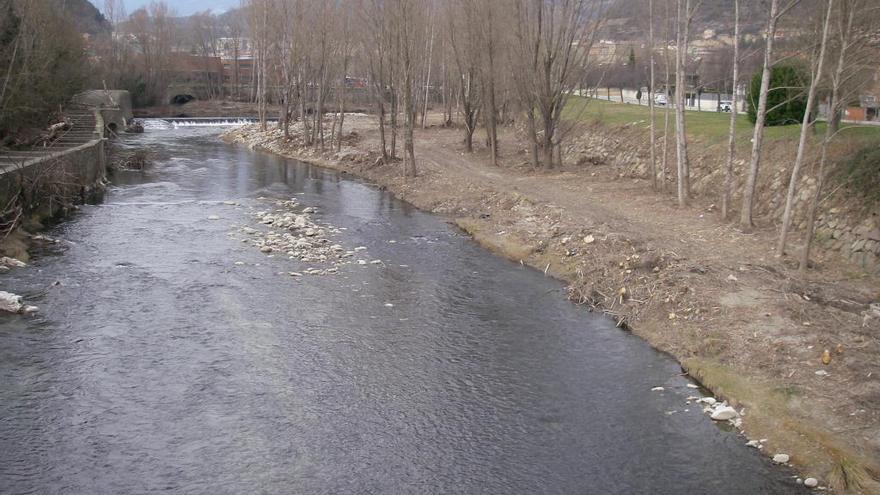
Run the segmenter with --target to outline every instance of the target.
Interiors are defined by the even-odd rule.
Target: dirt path
[[[230,133],[230,139],[349,172],[376,182],[423,209],[447,215],[487,247],[514,260],[530,264],[569,283],[572,299],[595,306],[662,350],[670,353],[719,397],[727,399],[743,410],[745,433],[752,438],[767,438],[766,452],[786,452],[806,476],[814,476],[842,492],[875,493],[879,486],[869,478],[880,475],[880,320],[872,318],[869,304],[878,298],[878,281],[843,261],[821,256],[819,266],[806,280],[798,280],[793,260],[773,256],[775,233],[771,226],[746,234],[719,219],[708,198],[696,198],[690,208],[678,208],[671,194],[653,193],[647,180],[624,178],[613,165],[566,165],[561,169],[534,172],[528,165],[522,137],[508,128],[500,136],[502,154],[499,167],[492,166],[485,148],[467,155],[460,130],[433,127],[415,132],[419,178],[402,179],[400,163],[374,166],[379,155],[378,133],[372,117],[349,118],[347,122],[357,134],[341,152],[322,154],[282,139],[280,132],[260,134],[251,129]],[[822,364],[825,349],[831,356],[830,364]]]

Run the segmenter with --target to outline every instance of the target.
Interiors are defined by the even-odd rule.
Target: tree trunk
[[[805,240],[799,263],[799,274],[804,275],[809,265],[810,253],[814,235],[815,223],[819,204],[826,177],[827,151],[831,141],[838,131],[830,123],[826,126],[824,138],[821,145],[820,159],[818,168],[816,189],[812,199],[807,221],[807,228]],[[844,70],[847,62],[847,48],[849,47],[853,31],[852,27],[857,10],[850,4],[850,10],[846,17],[846,23],[840,21],[839,42],[840,46],[836,68],[831,77],[832,82],[831,95],[828,110],[831,115],[839,113],[842,109],[840,103],[840,93]],[[841,17],[846,9],[841,8]],[[847,4],[842,2],[841,6],[845,8]]]
[[[732,183],[732,176],[733,162],[735,158],[735,150],[737,107],[738,102],[737,91],[739,76],[739,67],[740,63],[739,56],[740,32],[740,0],[734,0],[735,19],[734,22],[732,94],[731,103],[731,112],[729,128],[728,149],[728,154],[724,171],[724,182],[722,187],[721,210],[721,216],[722,220],[728,220],[730,204],[729,206]]]
[[[538,145],[538,141],[536,125],[536,121],[533,108],[527,111],[527,126],[530,138],[530,156],[533,168],[539,168]]]
[[[655,77],[654,56],[654,0],[649,0],[649,49],[650,55],[649,59],[650,67],[650,77],[648,92],[648,101],[650,117],[650,171],[652,179],[652,189],[656,191],[658,188],[658,184],[656,166],[656,130],[655,119],[654,96]]]
[[[771,4],[766,33],[767,39],[765,48],[761,82],[753,140],[753,144],[750,158],[749,171],[743,195],[743,202],[741,211],[740,224],[741,228],[747,231],[753,227],[753,206],[761,157],[767,109],[767,94],[769,89],[771,72],[774,40],[778,20],[779,0],[771,0]]]
[[[386,141],[385,122],[385,110],[384,103],[380,101],[378,104],[378,112],[379,128],[381,147],[382,159],[383,163],[388,163],[389,159]]]
[[[806,111],[803,118],[796,160],[793,167],[788,189],[780,234],[776,252],[776,256],[782,256],[785,251],[788,233],[791,225],[795,195],[801,167],[804,160],[804,156],[807,145],[807,136],[815,121],[810,117],[816,98],[819,84],[821,80],[824,66],[824,62],[834,0],[827,0],[827,8],[818,57],[808,92]]]
[[[685,61],[687,54],[687,43],[690,8],[690,0],[685,0],[686,4],[682,5],[682,0],[677,0],[677,14],[678,24],[676,59],[676,148],[677,170],[677,189],[678,203],[680,207],[686,206],[689,200],[689,175],[685,112],[684,108],[686,95],[685,76]]]

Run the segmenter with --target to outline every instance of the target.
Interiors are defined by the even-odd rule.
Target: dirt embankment
[[[878,280],[835,256],[822,257],[818,268],[805,280],[798,279],[790,262],[773,257],[774,232],[771,228],[746,234],[718,220],[713,208],[696,199],[692,208],[677,209],[671,196],[652,192],[648,181],[621,171],[627,163],[583,160],[583,150],[568,155],[562,168],[537,172],[528,167],[525,140],[515,129],[505,129],[501,136],[501,167],[492,167],[483,148],[472,154],[465,153],[460,130],[433,127],[415,132],[419,177],[403,178],[401,162],[381,163],[375,120],[369,117],[346,118],[347,134],[340,151],[304,147],[296,134],[288,141],[277,128],[262,132],[255,126],[233,130],[224,139],[357,175],[389,189],[402,199],[428,211],[447,216],[482,245],[514,261],[525,263],[568,283],[571,299],[606,313],[628,329],[679,360],[684,368],[711,390],[743,411],[743,430],[751,438],[766,438],[765,453],[786,453],[802,472],[841,492],[880,493],[876,479],[880,474],[880,316],[869,306],[878,297]],[[606,145],[611,153],[637,155],[619,140],[620,130],[591,128],[591,147]]]

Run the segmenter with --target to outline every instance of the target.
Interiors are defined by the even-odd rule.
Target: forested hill
[[[645,0],[613,0],[609,7],[604,36],[613,39],[643,39],[648,26],[649,12],[649,2]],[[734,0],[691,0],[691,6],[699,4],[694,13],[690,31],[695,37],[707,29],[713,30],[718,34],[732,34],[734,23]],[[742,32],[748,34],[760,34],[766,23],[767,7],[764,2],[753,0],[740,0],[740,16]],[[675,0],[654,0],[655,33],[659,36],[663,36],[664,28],[664,19],[668,20],[670,29],[674,23],[676,4]],[[799,22],[800,15],[816,8],[816,0],[802,0],[795,8],[794,14],[786,17],[782,24]]]
[[[75,24],[79,32],[83,33],[87,33],[93,36],[111,32],[111,26],[98,9],[88,0],[51,0],[57,4],[59,9],[63,9],[68,16]]]

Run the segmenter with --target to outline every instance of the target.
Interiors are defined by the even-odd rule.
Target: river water
[[[607,321],[565,301],[562,285],[535,271],[490,255],[437,217],[421,213],[377,189],[326,170],[224,144],[218,127],[151,127],[141,136],[127,136],[119,146],[146,146],[154,152],[155,164],[145,172],[117,172],[103,204],[87,206],[47,232],[63,242],[37,253],[32,266],[2,276],[3,289],[24,295],[41,310],[35,316],[0,316],[0,493],[123,494],[127,493],[355,493],[752,494],[800,492],[789,471],[772,465],[737,434],[721,429],[684,398],[695,393],[675,362]],[[241,226],[254,224],[254,212],[273,208],[269,198],[292,198],[318,209],[318,221],[346,229],[332,239],[350,249],[358,245],[383,264],[344,265],[336,275],[295,277],[280,274],[307,268],[303,263],[262,253],[236,233]]]

